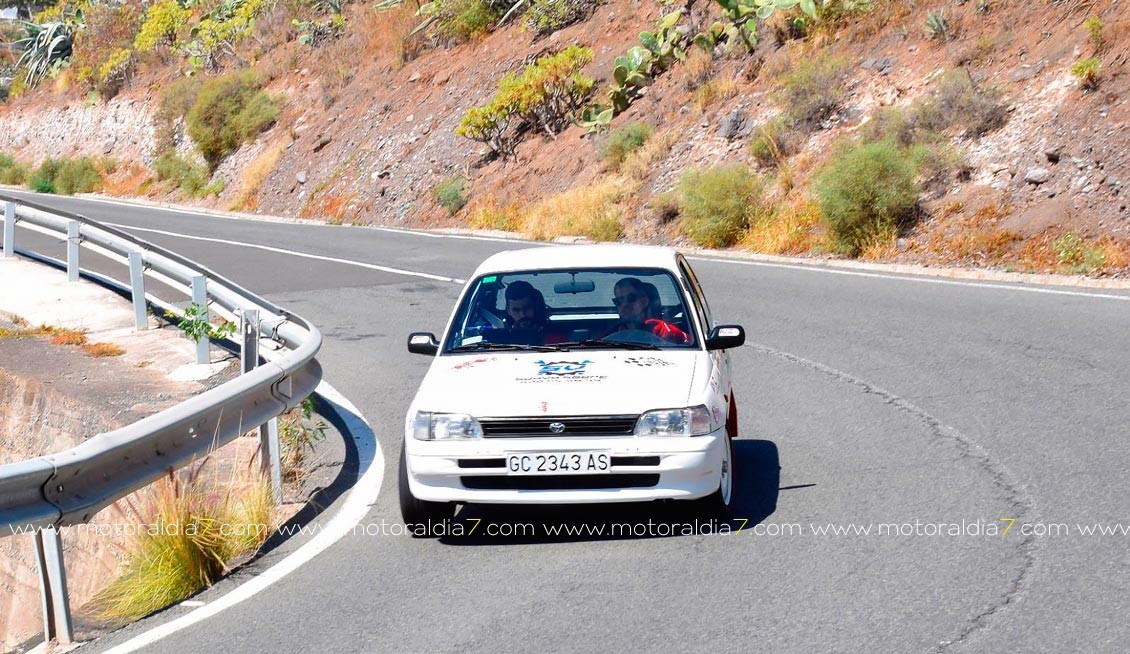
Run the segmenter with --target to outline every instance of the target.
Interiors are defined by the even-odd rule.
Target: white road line
[[[148,630],[109,650],[105,654],[124,654],[146,647],[178,631],[204,620],[257,594],[311,560],[350,532],[367,514],[376,501],[382,484],[385,465],[384,455],[370,425],[357,408],[334,388],[323,380],[315,390],[338,415],[348,428],[344,438],[354,437],[358,452],[360,476],[331,520],[310,540],[265,571],[245,582],[221,597],[176,619]]]
[[[961,281],[928,277],[908,276],[896,274],[865,272],[799,264],[792,264],[752,261],[745,261],[697,256],[687,256],[690,260],[739,265],[787,269],[830,274],[853,276],[901,281],[972,287],[1024,292],[1074,296],[1125,301],[1130,301],[1130,295],[1117,295],[1054,289],[1039,287],[1000,284],[972,281]]]
[[[348,265],[395,274],[406,275],[459,284],[463,284],[467,280],[389,267],[355,260],[324,256],[280,248],[225,239],[187,235],[181,233],[107,222],[105,224],[121,229],[159,234],[183,239],[218,243],[255,249],[305,258]]]
[[[431,238],[446,238],[498,242],[532,242],[527,240],[465,234],[434,234],[422,231],[397,228],[380,227],[372,225],[331,225],[313,220],[300,220],[273,216],[219,213],[198,209],[183,208],[126,201],[87,195],[81,195],[70,198],[76,201],[98,203],[179,214],[195,217],[203,216],[218,219],[263,222],[320,228],[329,227],[336,229],[347,228],[371,229],[401,234],[407,234]],[[34,200],[36,194],[23,191],[14,191],[15,194],[29,196]],[[4,188],[3,192],[14,192]]]

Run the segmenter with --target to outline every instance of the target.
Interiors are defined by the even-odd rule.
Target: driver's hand
[[[645,321],[645,325],[650,328],[654,335],[670,342],[685,344],[689,342],[687,334],[677,327],[671,324],[659,319],[652,318]]]

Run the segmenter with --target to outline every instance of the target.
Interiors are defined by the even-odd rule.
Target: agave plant
[[[25,82],[30,86],[35,86],[45,77],[52,68],[67,60],[72,52],[73,44],[74,26],[64,22],[50,22],[39,24],[22,21],[27,36],[15,42],[14,47],[22,53],[15,67],[26,67]]]

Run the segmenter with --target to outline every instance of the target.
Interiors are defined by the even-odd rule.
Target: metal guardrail
[[[0,537],[35,530],[38,552],[49,551],[58,543],[57,528],[89,521],[102,508],[234,438],[263,425],[298,404],[314,390],[321,378],[321,369],[315,358],[323,340],[317,328],[297,315],[288,312],[193,261],[127,233],[71,212],[60,211],[0,193],[4,208],[3,256],[10,257],[18,253],[62,266],[63,262],[15,247],[16,226],[67,239],[67,274],[72,281],[79,279],[79,248],[95,252],[126,266],[127,282],[90,272],[84,273],[100,282],[133,294],[135,305],[148,303],[166,310],[173,308],[143,291],[145,275],[184,292],[199,303],[202,289],[210,310],[243,323],[244,344],[252,348],[250,357],[244,352],[244,374],[177,405],[122,428],[94,436],[68,450],[0,467]],[[49,607],[61,599],[50,592],[60,580],[49,578],[41,555],[41,585],[44,593],[45,635],[49,640],[56,630],[69,641],[69,624],[62,632],[50,624],[54,618],[69,621],[63,579],[62,616]],[[264,355],[268,360],[258,366],[257,344],[262,337],[279,345],[279,350]],[[145,313],[135,306],[138,330],[148,328]],[[261,429],[263,461],[268,453],[267,429]],[[273,453],[277,465],[277,430]],[[203,355],[207,363],[207,338]]]

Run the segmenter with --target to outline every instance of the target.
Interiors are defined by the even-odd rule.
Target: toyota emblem
[[[547,425],[550,431],[555,434],[559,434],[565,431],[566,427],[563,423],[559,422],[554,422]]]

